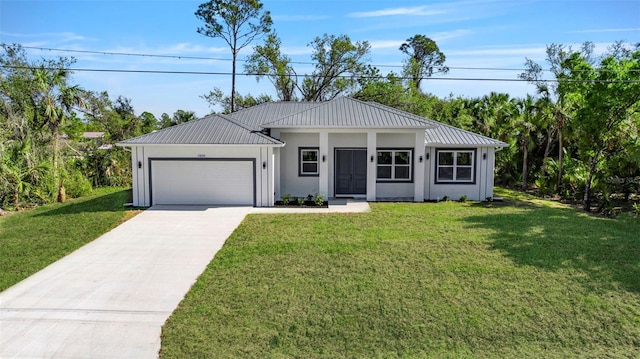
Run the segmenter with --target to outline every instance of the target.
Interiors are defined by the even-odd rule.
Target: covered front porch
[[[387,200],[391,198],[398,198],[420,202],[424,201],[425,148],[424,128],[418,129],[288,129],[278,130],[273,128],[270,135],[285,142],[285,146],[274,151],[274,187],[276,200],[286,194],[300,197],[318,193],[324,194],[326,198],[357,198],[369,201]]]

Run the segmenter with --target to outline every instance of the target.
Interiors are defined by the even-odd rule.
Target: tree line
[[[640,124],[640,44],[631,45],[616,41],[603,55],[594,56],[594,43],[586,42],[578,50],[562,44],[550,44],[546,50],[546,66],[550,67],[551,78],[546,77],[542,65],[525,58],[525,71],[518,76],[534,85],[536,92],[523,98],[512,98],[508,94],[492,93],[479,98],[450,97],[441,99],[422,91],[422,82],[436,73],[447,73],[446,56],[432,39],[420,34],[411,37],[398,48],[405,56],[402,72],[382,75],[379,69],[367,64],[370,47],[366,41],[354,42],[346,35],[324,35],[317,37],[310,43],[314,68],[311,74],[297,75],[290,58],[281,51],[281,40],[271,28],[272,22],[269,13],[258,0],[229,1],[225,0],[211,0],[200,5],[195,15],[206,24],[197,31],[206,36],[225,40],[233,55],[233,76],[235,80],[237,50],[264,34],[264,43],[256,46],[245,64],[245,72],[256,74],[257,82],[266,77],[270,80],[279,101],[326,101],[341,95],[348,95],[367,101],[373,101],[504,141],[510,146],[497,154],[497,182],[508,185],[519,185],[524,191],[531,188],[541,193],[581,201],[586,211],[591,211],[594,198],[598,199],[598,211],[609,211],[613,208],[615,196],[621,193],[626,201],[640,186],[640,142],[638,135]],[[214,105],[221,105],[226,112],[237,111],[235,97],[248,106],[273,100],[264,94],[256,98],[237,94],[233,85],[231,94],[226,96],[218,89],[203,97]]]
[[[228,95],[218,88],[201,97],[226,113],[270,101],[325,101],[340,96],[351,96],[366,101],[373,101],[503,141],[509,146],[496,153],[496,183],[581,202],[587,210],[610,211],[617,198],[628,199],[637,196],[640,185],[640,142],[638,138],[640,99],[640,46],[617,42],[603,54],[595,56],[593,43],[586,43],[577,49],[561,44],[548,45],[544,64],[525,59],[525,70],[519,76],[521,80],[530,82],[535,92],[522,99],[503,93],[492,93],[476,98],[455,97],[439,98],[424,90],[431,75],[447,73],[446,56],[432,39],[420,34],[410,37],[398,49],[405,59],[402,71],[385,74],[367,63],[371,47],[366,41],[354,42],[346,35],[323,34],[310,41],[312,73],[298,74],[291,59],[281,51],[281,41],[272,27],[272,20],[258,0],[233,1],[213,0],[200,5],[194,15],[205,24],[196,30],[205,36],[224,39],[233,54],[232,92]],[[3,45],[0,62],[0,207],[16,208],[84,195],[96,186],[128,186],[131,180],[130,156],[124,149],[112,145],[118,141],[195,119],[193,111],[178,110],[171,116],[164,114],[159,118],[146,111],[136,116],[131,99],[120,97],[112,100],[107,93],[87,90],[72,84],[70,68],[76,61],[72,58],[29,60],[20,45]],[[261,39],[245,62],[244,70],[272,83],[276,96],[242,94],[235,89],[236,60],[239,51],[257,39]],[[87,131],[103,132],[105,137],[95,140],[81,137]]]
[[[94,187],[107,186],[128,186],[131,182],[131,171],[130,156],[125,150],[114,146],[116,142],[166,127],[195,119],[195,112],[179,110],[171,116],[164,114],[158,119],[148,111],[136,116],[130,99],[120,96],[113,101],[106,91],[98,92],[87,90],[73,84],[69,69],[77,60],[64,57],[31,61],[21,46],[3,44],[0,62],[0,208],[20,208],[88,194]],[[102,137],[83,138],[85,132],[101,132]]]

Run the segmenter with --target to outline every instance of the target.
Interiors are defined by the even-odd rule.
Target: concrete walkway
[[[309,213],[364,212],[369,210],[368,203],[363,201],[332,200],[329,208],[306,209],[284,208],[170,206],[154,206],[116,228],[0,294],[0,358],[157,358],[160,347],[161,327],[232,232],[249,213]]]
[[[208,208],[167,206],[155,207],[140,214],[111,231],[0,294],[0,358],[157,358],[160,347],[160,328],[231,233],[253,208],[247,207],[230,207]]]
[[[370,211],[369,203],[363,200],[339,199],[332,199],[328,202],[330,203],[328,208],[303,208],[261,207],[253,208],[251,212],[256,214],[281,213],[353,213]]]

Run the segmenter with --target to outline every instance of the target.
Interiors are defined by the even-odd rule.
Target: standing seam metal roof
[[[118,145],[124,146],[131,145],[143,145],[156,144],[160,145],[179,144],[190,144],[199,145],[218,144],[241,145],[282,145],[282,142],[259,132],[251,129],[227,116],[221,115],[210,115],[198,120],[191,121],[150,133],[127,140],[119,142]]]
[[[248,108],[240,110],[231,114],[226,115],[254,130],[259,130],[263,123],[288,116],[295,113],[307,110],[313,107],[319,106],[322,103],[316,102],[291,102],[286,101],[282,102],[273,102],[265,103]]]
[[[284,143],[260,132],[260,128],[415,128],[425,128],[425,144],[432,146],[454,146],[469,147],[473,146],[506,147],[506,143],[448,125],[434,121],[374,102],[364,102],[350,98],[343,97],[327,102],[284,102],[266,103],[242,110],[229,115],[210,115],[201,119],[184,123],[117,143],[122,146],[156,144],[212,144],[245,145],[282,145]]]
[[[475,146],[498,147],[504,147],[508,146],[506,143],[452,126],[440,123],[439,126],[425,131],[425,141],[426,145],[437,146],[437,145],[450,146]]]
[[[361,128],[427,128],[433,126],[430,122],[420,117],[404,112],[395,110],[382,105],[369,103],[346,97],[342,97],[330,101],[319,103],[315,106],[300,112],[294,113],[285,117],[261,124],[266,128],[329,128],[334,127]]]

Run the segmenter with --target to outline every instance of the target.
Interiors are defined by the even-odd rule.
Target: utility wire
[[[143,53],[114,52],[104,51],[78,50],[40,47],[29,46],[21,46],[25,49],[31,49],[45,51],[51,51],[75,53],[98,54],[102,55],[146,57],[157,58],[187,59],[192,60],[203,60],[226,61],[230,62],[234,60],[229,58],[207,57],[194,56],[172,55],[147,54]],[[446,68],[460,70],[478,70],[501,71],[526,71],[526,69],[510,68],[475,67],[461,67],[449,66]],[[376,67],[399,68],[403,68],[403,65],[376,64],[370,65]],[[316,65],[312,62],[296,61],[289,61],[293,64],[310,65]],[[237,59],[237,61],[246,62],[249,60],[243,59]],[[551,71],[546,68],[541,71]]]
[[[65,68],[65,70],[72,72],[94,72],[117,73],[163,74],[200,75],[232,76],[231,72],[188,71],[160,70],[137,70],[115,69],[74,68]],[[458,77],[426,77],[421,80],[466,81],[510,82],[530,82],[529,80],[517,78],[513,79],[507,78],[492,78]],[[640,83],[640,80],[583,80],[567,79],[563,80],[553,79],[541,79],[535,81],[539,82],[556,83],[562,82],[569,83]],[[3,68],[33,70],[33,69],[56,70],[61,69],[54,67],[0,65]],[[386,76],[356,76],[342,75],[337,78],[370,79],[386,79]],[[236,73],[236,75],[243,76],[257,76],[276,77],[281,75],[255,73]],[[287,77],[312,77],[322,77],[322,75],[296,75],[292,74]],[[414,79],[409,77],[398,77],[398,79],[407,80]]]
[[[230,62],[234,60],[228,58],[210,57],[196,56],[174,55],[151,54],[122,52],[106,51],[84,50],[65,49],[30,46],[21,46],[22,48],[27,49],[46,51],[94,54],[116,56],[151,57],[152,58],[168,58],[175,59],[225,61]],[[512,71],[525,72],[530,69],[518,68],[486,67],[454,66],[442,66],[433,68],[441,70],[445,68],[456,70],[468,70],[491,71]],[[404,65],[378,64],[372,64],[373,67],[388,68],[402,68]],[[292,64],[303,65],[316,65],[312,62],[300,61],[288,61]],[[552,69],[539,69],[543,72],[552,72]],[[243,62],[247,62],[250,60],[244,59],[237,59],[237,61]],[[640,71],[640,70],[631,69],[629,71],[633,72]]]

